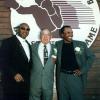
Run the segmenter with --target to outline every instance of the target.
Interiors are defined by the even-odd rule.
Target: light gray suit
[[[80,68],[81,72],[81,75],[79,76],[69,75],[67,74],[65,75],[60,72],[61,64],[61,54],[62,50],[63,40],[60,41],[56,42],[57,50],[58,51],[57,55],[57,59],[56,63],[57,61],[56,72],[56,81],[57,91],[58,99],[63,100],[69,100],[69,96],[67,96],[67,95],[71,94],[69,95],[73,95],[72,96],[70,100],[83,100],[83,94],[82,94],[83,92],[81,91],[84,91],[84,88],[86,84],[87,77],[87,73],[89,70],[94,60],[95,55],[94,57],[94,55],[89,48],[87,48],[86,44],[83,42],[79,41],[75,41],[73,40],[74,51],[76,47],[77,49],[77,47],[80,48],[80,52],[76,51],[75,53],[76,59]],[[66,91],[66,88],[65,88],[67,86],[68,92],[67,94],[66,92],[66,96],[65,98],[64,96],[60,97],[60,96],[62,93],[60,92],[62,88],[63,91]],[[66,79],[67,79],[67,82],[63,80]],[[63,82],[59,79],[61,78],[63,81]],[[64,88],[64,86],[65,84],[65,86]]]
[[[42,99],[45,100],[52,100],[53,95],[53,91],[54,75],[54,66],[55,68],[54,64],[55,65],[51,56],[53,55],[54,49],[54,45],[51,44],[51,49],[49,57],[46,64],[45,65],[44,67],[43,65],[38,54],[38,50],[39,44],[41,42],[36,42],[36,43],[32,45],[32,55],[33,61],[31,74],[31,78],[30,93],[30,100],[40,100],[41,95],[42,93]]]

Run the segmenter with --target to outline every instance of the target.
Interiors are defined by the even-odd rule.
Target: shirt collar
[[[50,46],[50,43],[44,44],[41,42],[40,43],[41,46],[47,45],[45,46]]]
[[[16,35],[16,36],[20,41],[25,42],[25,39],[21,38],[20,36]]]

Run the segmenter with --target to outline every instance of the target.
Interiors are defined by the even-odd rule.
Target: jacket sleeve
[[[85,67],[82,68],[82,73],[88,72],[90,68],[91,68],[93,63],[95,59],[95,56],[91,49],[86,46],[86,44],[84,45],[85,47],[85,52],[86,62]]]

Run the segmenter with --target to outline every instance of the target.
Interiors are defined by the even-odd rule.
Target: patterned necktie
[[[44,65],[45,65],[48,59],[48,51],[46,45],[44,45]]]

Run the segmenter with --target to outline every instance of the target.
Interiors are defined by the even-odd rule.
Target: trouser
[[[6,82],[4,86],[3,84],[3,100],[29,100],[29,88],[28,87],[30,86],[28,86],[23,83],[21,84],[20,82],[18,85],[18,82],[16,86],[16,84],[8,83],[10,84],[7,83],[6,85]]]
[[[59,100],[84,100],[83,90],[82,81],[80,76],[76,76],[73,74],[69,74],[61,72],[60,74],[60,78],[59,91],[59,95],[58,93],[59,97]]]
[[[31,91],[29,100],[52,100],[53,98],[53,89],[34,89],[34,93]]]

